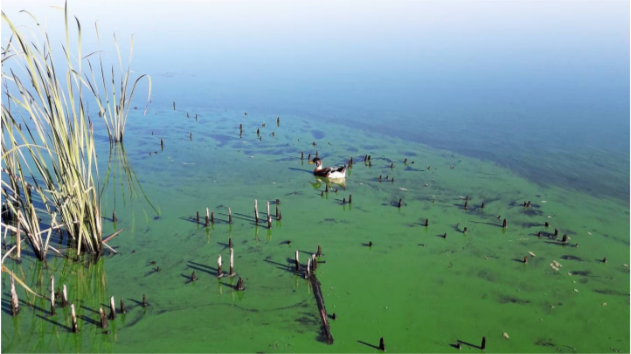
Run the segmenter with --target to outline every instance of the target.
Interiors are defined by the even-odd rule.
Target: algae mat
[[[91,265],[51,257],[45,270],[26,256],[21,266],[8,260],[8,265],[42,294],[49,294],[49,277],[54,274],[57,284],[68,284],[70,300],[78,308],[80,334],[70,333],[69,308],[57,309],[56,316],[48,316],[48,305],[43,299],[34,300],[18,288],[23,310],[15,319],[10,316],[7,276],[3,274],[2,352],[375,352],[382,336],[388,352],[455,352],[460,340],[463,352],[477,352],[481,337],[487,337],[486,352],[608,352],[629,350],[629,207],[611,198],[597,198],[569,190],[539,186],[496,164],[342,125],[283,114],[277,127],[275,115],[253,111],[189,109],[173,111],[166,108],[144,115],[134,111],[127,126],[125,153],[112,154],[109,177],[106,136],[99,152],[101,177],[104,183],[103,214],[108,216],[116,209],[118,222],[105,218],[106,234],[125,228],[110,244],[119,252]],[[334,345],[323,343],[318,309],[308,281],[293,272],[293,256],[297,250],[303,265],[320,244],[324,253],[317,271],[329,313]],[[355,161],[344,184],[329,184],[313,177],[306,157],[317,153],[327,166]],[[234,245],[236,273],[245,280],[245,292],[234,290],[238,277],[217,279],[217,256],[222,254],[227,272],[229,237]],[[120,315],[105,329],[99,327],[98,308],[106,308],[110,297],[124,298],[128,313]],[[271,213],[275,215],[276,199],[283,218],[268,229],[266,223],[254,224],[253,201],[257,198],[262,219],[266,218],[265,201],[271,201]],[[215,223],[207,228],[195,221],[196,211],[203,216],[207,207],[214,212]],[[126,180],[129,176],[121,166],[132,167],[140,187],[129,188]],[[364,155],[371,155],[371,165],[364,163]],[[562,265],[556,270],[550,265],[554,260]],[[149,306],[140,305],[145,293]],[[234,220],[228,225],[228,207]],[[532,201],[529,208],[523,208],[523,201]],[[199,280],[189,281],[194,270]],[[550,236],[558,229],[558,239]]]

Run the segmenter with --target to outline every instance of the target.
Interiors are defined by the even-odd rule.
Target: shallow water
[[[152,74],[154,90],[147,114],[139,94],[127,125],[124,148],[111,151],[104,130],[96,129],[106,236],[122,228],[126,229],[109,243],[119,252],[88,265],[51,257],[45,269],[24,254],[21,266],[8,259],[7,265],[42,294],[49,294],[49,276],[68,285],[70,300],[78,309],[80,334],[71,333],[68,307],[49,317],[48,303],[28,297],[18,286],[23,311],[15,318],[10,317],[8,277],[2,274],[2,352],[375,352],[382,336],[388,352],[455,352],[458,341],[465,343],[461,351],[475,351],[484,335],[488,352],[608,352],[629,350],[629,214],[628,89],[626,60],[612,47],[629,33],[614,36],[616,20],[579,40],[566,36],[577,28],[555,28],[557,16],[589,24],[591,10],[545,9],[554,21],[538,23],[537,30],[520,36],[514,52],[504,51],[505,37],[487,44],[487,27],[470,29],[470,48],[457,35],[441,33],[422,42],[433,53],[403,44],[421,32],[416,22],[400,21],[366,43],[361,28],[374,34],[372,8],[409,19],[424,6],[429,14],[442,14],[445,7],[420,5],[377,6],[356,14],[357,32],[340,31],[353,7],[342,7],[339,18],[316,13],[316,19],[330,20],[319,35],[296,43],[275,19],[294,20],[298,39],[316,20],[296,18],[254,6],[269,16],[253,16],[240,23],[232,5],[223,4],[217,12],[203,12],[207,5],[196,3],[187,8],[191,18],[209,16],[196,25],[213,35],[201,36],[195,46],[162,56],[164,43],[186,46],[178,34],[137,30],[135,70]],[[318,308],[309,282],[293,272],[293,256],[298,250],[303,267],[320,244],[323,254],[317,273],[329,316],[334,345],[324,344]],[[317,153],[328,167],[355,161],[343,185],[331,184],[326,194],[324,182],[315,178],[306,158]],[[102,330],[98,323],[98,307],[106,308],[110,296],[125,299],[127,311]],[[234,243],[236,273],[245,280],[245,292],[234,290],[238,277],[217,279],[217,255],[223,256],[223,271],[228,272],[228,238]],[[283,221],[254,223],[253,203],[257,198],[262,221],[268,200],[274,217],[277,198]],[[505,21],[479,14],[475,23],[514,29],[509,11]],[[214,212],[215,224],[203,227],[205,208]],[[463,30],[438,21],[429,28]],[[166,7],[161,11],[177,16],[182,7]],[[287,11],[301,14],[305,3]],[[353,43],[346,51],[333,43]],[[557,271],[549,265],[554,260],[563,266]],[[559,241],[565,233],[571,239],[564,245]],[[371,167],[364,163],[364,155],[371,155]],[[145,293],[150,306],[140,306]],[[529,14],[519,20],[540,20]],[[598,8],[593,16],[611,11]],[[559,229],[557,240],[547,236]],[[574,57],[574,67],[563,60]],[[228,225],[228,207],[234,222]],[[119,221],[109,218],[115,209]],[[189,281],[194,270],[199,280]],[[202,225],[194,220],[199,211]],[[211,32],[221,24],[223,32]]]

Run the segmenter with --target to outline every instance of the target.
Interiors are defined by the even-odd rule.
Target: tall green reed
[[[61,45],[63,59],[57,62],[56,51],[51,44],[48,34],[39,28],[39,24],[31,14],[39,30],[39,35],[32,31],[30,36],[24,35],[2,11],[2,20],[10,27],[11,37],[2,52],[2,63],[6,70],[2,73],[6,102],[1,112],[3,140],[2,157],[6,178],[2,178],[2,194],[12,215],[19,215],[20,223],[16,226],[22,230],[39,258],[43,259],[49,247],[50,232],[43,232],[37,221],[50,220],[50,229],[63,227],[76,242],[78,255],[85,252],[99,256],[103,250],[97,162],[93,125],[87,113],[87,102],[101,99],[83,69],[83,61],[95,53],[82,57],[81,24],[76,18],[77,37],[72,39],[77,52],[72,54],[70,41],[67,3],[64,9],[65,31],[65,45]],[[31,197],[32,191],[36,191],[37,201]]]
[[[125,128],[133,96],[140,81],[146,77],[148,82],[148,95],[147,100],[150,101],[151,93],[151,77],[146,74],[140,76],[134,81],[130,92],[128,88],[130,81],[131,66],[133,55],[133,34],[131,37],[129,57],[129,63],[125,71],[123,68],[123,63],[117,38],[114,33],[114,43],[117,51],[120,75],[118,86],[116,83],[116,75],[112,64],[109,78],[106,77],[104,65],[102,59],[101,51],[99,51],[99,57],[100,81],[102,88],[102,94],[99,90],[99,85],[93,85],[90,81],[91,88],[96,94],[98,98],[96,101],[99,107],[99,115],[104,120],[108,134],[110,144],[122,143],[124,138]],[[88,59],[88,63],[92,77],[92,82],[96,83],[97,81],[91,62]],[[95,22],[95,28],[98,44],[100,49],[100,38],[97,24]],[[109,91],[107,86],[111,80],[111,87]],[[145,108],[144,114],[146,114],[147,108]]]

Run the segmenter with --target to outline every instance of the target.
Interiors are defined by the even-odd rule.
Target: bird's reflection
[[[346,179],[344,178],[330,178],[314,176],[315,180],[315,182],[309,182],[312,186],[316,190],[321,188],[323,185],[327,185],[331,187],[334,185],[340,186],[342,189],[346,190]]]

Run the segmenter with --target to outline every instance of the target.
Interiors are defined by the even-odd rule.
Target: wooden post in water
[[[277,117],[277,127],[279,127],[280,123],[280,117]]]
[[[295,270],[298,272],[300,269],[299,255],[299,251],[297,249],[295,252]]]
[[[255,198],[254,205],[255,218],[255,222],[258,226],[259,221],[259,217],[257,201]]]
[[[18,313],[20,309],[19,304],[17,293],[15,287],[14,277],[12,275],[11,278],[11,312],[12,316],[16,316]]]
[[[311,274],[311,258],[308,258],[307,266],[305,274],[305,279],[308,279]]]
[[[428,227],[429,223],[429,219],[427,218],[425,221],[425,222],[424,226],[427,227]]]
[[[114,296],[111,296],[110,301],[110,310],[109,319],[111,320],[115,320],[116,318],[116,313]]]
[[[322,255],[322,252],[320,244],[318,244],[317,253],[315,254],[319,257],[323,256]]]
[[[196,223],[199,224],[200,219],[199,215],[199,211],[196,211]]]
[[[352,194],[350,194],[349,197],[348,203],[351,204],[352,202]]]
[[[544,225],[546,228],[549,227],[550,223],[549,225],[549,222],[546,221],[544,224]]]
[[[480,347],[481,350],[485,350],[486,346],[486,339],[484,335],[482,338],[482,341]]]
[[[120,300],[120,311],[123,315],[124,313],[125,315],[126,311],[125,307],[124,302],[122,297]]]
[[[102,307],[100,307],[99,310],[100,320],[101,324],[101,328],[106,328],[108,325],[107,316],[106,316],[104,311]]]
[[[313,271],[317,270],[317,259],[315,254],[312,254],[311,261],[312,261],[311,263],[312,269]]]
[[[211,212],[210,221],[213,225],[214,223],[214,211]]]
[[[117,222],[118,221],[115,210],[114,209],[112,216],[112,220],[113,222]]]
[[[268,229],[271,229],[272,227],[272,220],[270,212],[270,203],[271,202],[267,201],[267,215]]]
[[[79,332],[77,323],[75,311],[74,304],[73,304],[69,306],[71,307],[72,328],[72,332],[74,333],[78,333]]]
[[[173,110],[176,110],[176,105],[174,100],[173,103]]]
[[[55,315],[55,300],[54,281],[54,276],[51,276],[51,293],[50,304],[51,308],[50,312],[51,315]]]
[[[62,302],[61,307],[63,308],[68,306],[67,288],[65,284],[63,285],[62,294]]]
[[[205,227],[208,227],[210,223],[210,219],[209,210],[210,209],[206,208],[205,225]]]
[[[325,193],[328,193],[329,192],[328,185],[327,183],[325,186]]]
[[[480,207],[482,209],[486,208],[485,207],[485,203],[483,201]]]
[[[381,336],[379,344],[379,348],[377,348],[381,351],[385,351],[386,350],[385,347],[384,338],[382,337]]]
[[[468,206],[468,200],[466,200],[464,204],[464,209],[467,210]]]
[[[221,255],[218,256],[217,265],[217,277],[220,278],[223,276],[222,267],[222,259]]]
[[[301,152],[301,158],[300,156],[302,162],[303,159],[304,161],[304,152]]]
[[[146,296],[147,295],[143,294],[142,299],[142,307],[147,307],[148,305],[146,298]]]
[[[502,226],[505,230],[507,227],[507,219],[505,218],[503,220],[503,224]]]
[[[231,277],[235,275],[234,270],[234,252],[232,246],[230,249],[230,265],[229,276]]]
[[[463,232],[463,234],[466,234],[468,230],[467,231],[467,227],[464,227]]]
[[[239,291],[243,291],[245,290],[244,283],[243,279],[240,277],[237,283],[236,290]]]
[[[402,206],[402,198],[400,198],[398,204],[398,208],[401,208]]]
[[[232,224],[232,216],[231,209],[229,206],[228,210],[229,214],[229,224]]]

